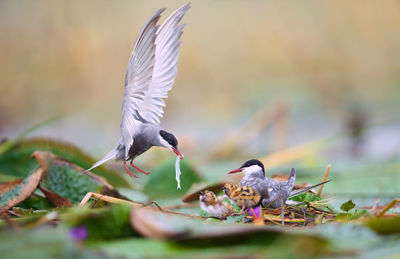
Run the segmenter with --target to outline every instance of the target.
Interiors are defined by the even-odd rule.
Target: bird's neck
[[[240,182],[242,186],[243,185],[251,185],[246,183],[253,183],[255,179],[263,179],[265,178],[264,175],[262,171],[259,172],[254,172],[249,174],[245,174],[245,175]]]

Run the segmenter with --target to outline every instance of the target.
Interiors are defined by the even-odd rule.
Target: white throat
[[[262,168],[258,165],[252,165],[252,166],[244,168],[243,169],[243,174],[244,172],[246,176],[247,175],[255,173],[259,173],[261,172],[262,174]]]

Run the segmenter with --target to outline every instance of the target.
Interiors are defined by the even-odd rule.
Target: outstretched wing
[[[125,145],[125,155],[127,158],[129,149],[133,142],[133,137],[144,122],[159,124],[159,119],[163,114],[162,108],[165,104],[162,98],[168,97],[168,92],[172,87],[177,71],[177,62],[179,54],[180,38],[182,34],[183,25],[178,25],[183,16],[190,7],[190,4],[186,4],[171,14],[160,28],[157,24],[161,14],[165,9],[159,10],[148,20],[140,33],[130,58],[126,74],[124,100],[122,109],[121,132],[122,138]]]
[[[137,39],[129,60],[125,80],[125,87],[123,105],[122,109],[121,130],[122,139],[125,146],[125,157],[128,157],[128,151],[133,142],[133,137],[143,122],[144,122],[140,112],[140,107],[143,107],[146,92],[148,91],[152,80],[152,76],[154,68],[155,54],[155,44],[156,34],[158,27],[157,23],[160,18],[160,14],[166,9],[160,9],[151,16],[143,27]]]
[[[180,39],[185,25],[179,25],[182,18],[190,7],[190,3],[188,3],[178,9],[168,17],[158,30],[157,32],[155,44],[155,61],[151,84],[145,96],[144,105],[140,108],[140,112],[145,120],[157,124],[160,122],[160,118],[163,117],[163,108],[165,105],[163,98],[168,98],[168,92],[172,87],[177,73],[178,59],[179,55]]]

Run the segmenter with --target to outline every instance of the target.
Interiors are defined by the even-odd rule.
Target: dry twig
[[[329,165],[328,165],[323,178],[322,182],[325,182],[326,181],[330,171],[331,165],[330,163]],[[322,189],[323,191],[324,184],[322,184],[319,189],[318,192],[319,197],[322,193]]]

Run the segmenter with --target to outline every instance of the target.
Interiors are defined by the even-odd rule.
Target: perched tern
[[[245,176],[241,179],[240,184],[242,186],[249,186],[255,189],[260,193],[262,201],[262,205],[265,207],[276,208],[281,207],[281,202],[285,203],[287,199],[308,191],[316,187],[329,181],[329,180],[312,186],[293,191],[292,191],[295,183],[296,173],[293,168],[287,181],[279,182],[265,176],[265,172],[264,165],[259,160],[253,159],[244,163],[240,168],[230,171],[229,174],[243,172]]]
[[[126,73],[125,82],[125,88],[122,109],[122,117],[120,126],[121,132],[121,136],[116,146],[100,160],[93,164],[89,171],[111,159],[122,160],[127,173],[132,177],[136,177],[129,169],[126,162],[130,160],[130,165],[141,173],[148,174],[133,164],[133,160],[153,146],[159,146],[167,148],[174,152],[177,156],[177,165],[183,157],[178,148],[178,142],[174,135],[164,130],[159,126],[165,104],[163,98],[168,98],[168,91],[172,88],[177,71],[180,42],[180,38],[183,32],[184,25],[179,25],[182,18],[190,7],[190,2],[179,8],[166,19],[162,25],[157,24],[161,14],[166,8],[157,11],[150,17],[141,30],[137,39],[130,57]],[[180,188],[180,184],[178,179],[180,174],[179,165],[176,169],[178,188]]]

